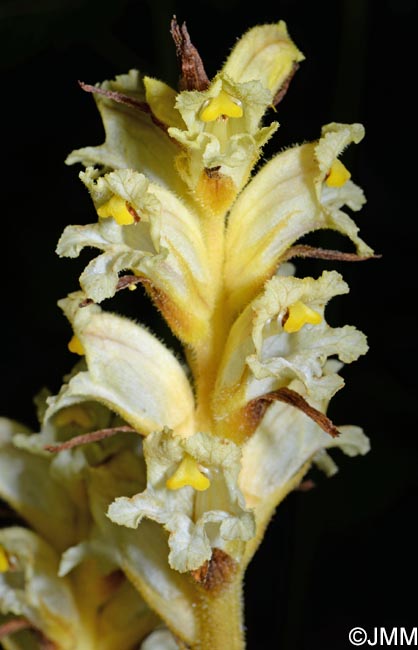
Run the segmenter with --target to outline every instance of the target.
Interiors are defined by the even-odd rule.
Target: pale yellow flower
[[[357,225],[344,210],[359,211],[366,199],[340,158],[346,147],[363,139],[363,125],[331,123],[323,127],[316,141],[291,147],[258,166],[264,145],[278,130],[278,121],[266,121],[265,112],[279,104],[303,56],[294,44],[283,21],[250,29],[234,46],[218,74],[210,81],[185,27],[173,20],[172,31],[182,70],[179,92],[134,70],[97,86],[81,85],[95,96],[106,134],[103,145],[75,150],[66,161],[85,165],[80,177],[90,194],[96,215],[93,224],[67,226],[57,244],[58,255],[76,258],[85,247],[99,250],[80,275],[80,289],[58,302],[73,327],[68,349],[81,357],[56,396],[49,395],[40,410],[41,432],[33,436],[23,431],[6,439],[0,493],[34,529],[10,528],[0,536],[0,596],[0,611],[25,617],[61,650],[90,648],[93,642],[108,650],[144,640],[143,649],[184,647],[215,650],[244,648],[241,593],[244,572],[275,509],[314,463],[330,476],[338,469],[328,450],[337,446],[349,456],[367,453],[370,444],[359,426],[335,426],[325,414],[332,396],[345,385],[339,370],[367,352],[366,337],[352,325],[330,326],[325,318],[329,299],[347,293],[348,287],[338,272],[325,271],[318,277],[294,277],[288,261],[299,256],[357,260],[373,257],[373,250],[359,237]],[[141,282],[185,350],[183,361],[143,325],[103,309],[98,304]],[[304,236],[318,229],[332,229],[351,240],[356,252],[343,253],[309,247]],[[90,600],[87,619],[76,580],[91,565],[98,570],[87,579],[97,595]],[[98,596],[104,579],[121,571],[124,584],[105,605]],[[22,592],[7,581],[14,555],[28,578]],[[21,462],[37,485],[30,494],[16,467]],[[82,518],[82,532],[70,524]],[[62,607],[49,601],[57,593]],[[59,452],[53,461],[49,456],[51,449]]]
[[[100,553],[91,553],[80,559],[79,566],[73,574],[65,577],[66,550],[79,541],[89,539],[95,527],[92,503],[86,491],[94,465],[116,450],[114,446],[89,451],[86,458],[79,448],[74,455],[69,451],[63,451],[54,458],[36,439],[57,441],[66,428],[65,419],[73,432],[82,430],[93,413],[92,405],[88,404],[57,412],[58,428],[52,433],[54,425],[49,423],[48,431],[31,435],[24,426],[10,420],[0,419],[0,495],[26,524],[7,527],[0,530],[0,634],[5,650],[37,650],[41,641],[51,643],[60,650],[96,650],[99,646],[105,650],[130,650],[133,643],[138,643],[160,622],[125,576],[117,570],[119,566],[104,545]],[[99,405],[95,405],[99,413],[104,409]],[[3,637],[9,626],[11,633]],[[81,426],[77,427],[76,420],[81,421]],[[15,619],[20,626],[14,627]]]

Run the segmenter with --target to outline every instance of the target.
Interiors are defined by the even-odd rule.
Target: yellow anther
[[[133,291],[137,289],[137,285],[135,283],[131,283],[130,285],[129,283],[128,289],[131,291]]]
[[[187,453],[174,473],[166,482],[166,486],[171,490],[176,490],[188,485],[199,491],[205,491],[210,485],[210,480],[200,471],[196,460],[189,455]]]
[[[332,165],[329,173],[325,181],[326,184],[330,187],[342,187],[351,176],[351,174],[340,160],[336,159]]]
[[[243,116],[243,110],[241,102],[237,99],[233,98],[224,91],[222,89],[218,96],[211,98],[203,108],[200,114],[200,119],[205,122],[211,122],[222,116],[232,117],[233,118],[239,118]]]
[[[135,222],[134,215],[129,211],[125,200],[118,196],[114,195],[104,204],[96,210],[100,218],[104,218],[113,217],[116,222],[120,225],[129,225]]]
[[[8,556],[4,548],[0,544],[0,573],[4,573],[8,571],[10,569],[10,565],[9,561]]]
[[[93,423],[91,418],[89,414],[86,409],[79,405],[75,405],[62,409],[55,417],[55,426],[62,427],[72,425],[72,426],[76,425],[86,429],[91,427]]]
[[[84,347],[76,335],[74,335],[71,339],[68,344],[68,349],[73,353],[83,356],[85,353]]]
[[[289,307],[288,312],[288,316],[283,326],[284,330],[288,333],[293,333],[298,331],[306,324],[318,325],[322,320],[322,316],[299,300]]]

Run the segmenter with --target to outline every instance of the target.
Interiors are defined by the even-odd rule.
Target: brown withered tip
[[[147,103],[139,100],[134,97],[116,91],[112,91],[101,87],[98,85],[89,84],[79,80],[78,83],[82,90],[86,92],[103,96],[118,103],[125,104],[145,112],[150,112],[150,109]]]
[[[340,261],[352,262],[365,261],[372,259],[378,259],[382,257],[380,254],[360,255],[356,253],[342,252],[342,251],[320,248],[307,245],[295,245],[290,247],[280,259],[280,263],[282,263],[296,257]]]
[[[340,432],[330,419],[323,413],[308,403],[304,397],[295,391],[286,387],[283,387],[265,395],[264,395],[262,399],[273,402],[274,401],[280,401],[285,403],[298,409],[304,413],[320,426],[324,431],[334,438],[339,436]]]
[[[105,97],[117,103],[126,105],[148,115],[156,126],[160,128],[164,131],[167,131],[167,126],[155,116],[147,102],[138,100],[138,99],[132,96],[122,93],[105,89],[97,85],[91,85],[79,80],[78,83],[82,90],[86,92]]]
[[[205,71],[202,60],[197,50],[191,41],[185,21],[180,27],[175,16],[173,16],[170,27],[170,31],[176,47],[176,53],[180,63],[181,69],[181,75],[179,81],[179,90],[197,90],[201,91],[207,89],[209,85],[209,80]]]
[[[57,445],[45,445],[44,449],[52,453],[59,452],[63,450],[68,450],[76,447],[94,442],[97,442],[115,435],[118,433],[129,432],[137,432],[134,428],[128,425],[122,425],[122,426],[103,429],[77,436]]]
[[[308,403],[304,397],[295,391],[286,387],[283,387],[275,391],[268,393],[249,402],[246,407],[246,416],[250,418],[251,432],[255,430],[264,415],[266,410],[270,404],[276,401],[283,402],[303,412],[315,422],[327,433],[334,438],[339,436],[340,432],[330,419],[323,413]]]
[[[227,585],[237,570],[237,563],[225,552],[218,548],[214,548],[212,554],[211,559],[207,561],[200,567],[196,570],[190,572],[194,580],[199,584],[207,591],[214,593],[221,591],[223,587]]]

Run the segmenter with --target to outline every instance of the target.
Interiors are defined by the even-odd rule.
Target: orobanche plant
[[[289,148],[257,167],[264,144],[277,132],[278,122],[262,123],[263,114],[281,100],[303,56],[292,41],[283,22],[253,27],[236,43],[219,73],[211,81],[185,27],[173,19],[171,28],[181,68],[179,91],[134,70],[95,86],[80,84],[93,95],[105,126],[105,143],[73,151],[66,162],[83,164],[80,176],[92,199],[93,224],[67,226],[58,242],[58,255],[75,258],[86,246],[99,250],[80,275],[80,289],[58,302],[73,329],[69,349],[80,356],[56,396],[44,391],[36,398],[41,431],[32,433],[15,421],[1,420],[0,495],[16,515],[16,524],[0,530],[0,636],[5,649],[107,650],[154,649],[235,650],[245,648],[242,586],[244,573],[278,504],[299,485],[313,463],[331,475],[337,468],[327,450],[337,446],[350,456],[367,453],[369,442],[358,426],[335,426],[325,414],[331,397],[344,385],[339,369],[367,352],[366,337],[350,324],[331,328],[324,314],[329,299],[349,291],[339,272],[325,271],[318,277],[297,277],[291,259],[302,257],[361,261],[374,253],[358,236],[358,229],[343,207],[358,211],[366,200],[339,157],[346,147],[363,139],[361,124],[326,124],[316,141]],[[185,350],[181,359],[144,326],[98,306],[120,290],[136,288],[141,283]],[[303,236],[317,229],[332,229],[349,237],[357,250],[349,254],[299,243]]]

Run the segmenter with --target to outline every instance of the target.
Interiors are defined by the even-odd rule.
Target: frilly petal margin
[[[262,167],[240,195],[231,210],[227,225],[226,246],[225,279],[230,307],[234,313],[243,308],[260,290],[266,280],[272,276],[280,263],[281,258],[293,243],[309,232],[320,229],[333,229],[349,237],[355,245],[359,255],[367,256],[374,252],[357,236],[358,227],[340,208],[346,203],[352,210],[359,210],[365,201],[362,190],[349,180],[340,187],[328,188],[324,182],[333,163],[350,142],[358,143],[365,133],[361,124],[350,125],[333,123],[323,127],[321,139],[317,142],[309,143],[291,148],[279,154]]]
[[[242,495],[237,486],[241,451],[232,441],[217,439],[199,432],[184,440],[180,439],[167,429],[150,435],[144,442],[144,454],[147,464],[147,487],[145,491],[130,498],[122,497],[115,500],[109,507],[108,514],[111,520],[120,525],[136,528],[145,516],[159,523],[170,533],[168,541],[170,546],[169,563],[176,570],[182,572],[196,570],[212,557],[213,548],[221,549],[234,559],[240,559],[244,550],[244,543],[253,537],[255,533],[253,516],[246,508]],[[166,487],[166,482],[172,475],[186,454],[195,459],[211,481],[210,487],[201,493],[188,485],[174,491]]]
[[[90,168],[80,176],[88,188],[98,212],[115,198],[135,214],[135,222],[125,226],[117,223],[113,217],[101,218],[98,223],[84,226],[68,226],[64,231],[57,245],[57,252],[60,256],[77,257],[84,247],[94,247],[104,252],[89,263],[80,278],[80,283],[89,298],[98,303],[112,296],[117,292],[120,271],[129,270],[144,281],[145,287],[177,336],[186,343],[193,343],[206,333],[211,303],[206,249],[201,230],[198,216],[173,194],[161,186],[150,182],[141,174],[129,169],[119,170],[100,176],[98,172]]]
[[[235,82],[225,75],[219,74],[206,91],[184,91],[178,95],[176,105],[188,129],[170,128],[169,133],[183,148],[176,158],[177,170],[201,206],[210,214],[224,215],[249,177],[252,169],[260,156],[261,148],[278,128],[278,123],[274,122],[267,127],[260,127],[259,120],[272,100],[272,94],[257,80],[240,83]],[[241,103],[243,112],[242,117],[206,122],[201,119],[202,108],[209,102],[214,100],[224,92]]]
[[[328,358],[335,355],[344,363],[350,363],[368,350],[365,336],[353,327],[332,328],[324,320],[324,310],[327,303],[333,296],[346,293],[349,288],[338,273],[325,271],[319,279],[275,276],[266,285],[263,293],[248,306],[238,318],[231,329],[222,357],[213,398],[213,411],[218,422],[219,433],[235,424],[238,439],[242,440],[253,431],[258,422],[251,410],[247,412],[246,406],[267,394],[287,386],[296,378],[301,383],[309,401],[322,399],[323,395],[333,394],[343,386],[343,379],[336,373],[324,375],[323,370]],[[301,302],[318,314],[320,322],[314,325],[306,324],[298,331],[290,333],[285,330],[284,324],[291,305]]]

